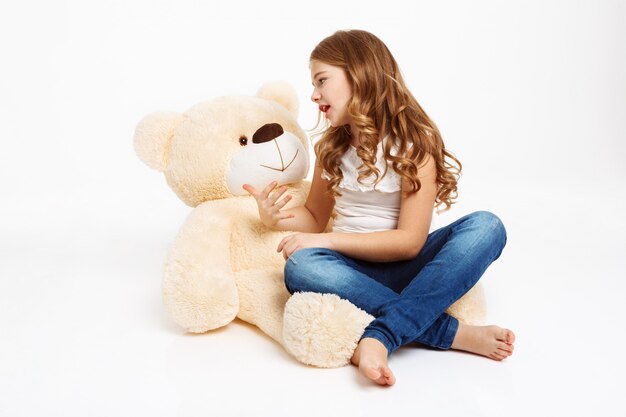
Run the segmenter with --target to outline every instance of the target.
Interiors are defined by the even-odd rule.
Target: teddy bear
[[[236,318],[256,326],[280,344],[299,361],[308,365],[330,368],[347,365],[366,326],[375,318],[337,295],[300,292],[290,295],[286,288],[283,277],[285,259],[276,249],[280,241],[291,233],[268,228],[260,221],[256,200],[241,187],[247,183],[260,190],[272,181],[288,186],[287,193],[293,197],[283,209],[304,205],[310,184],[306,179],[310,165],[309,143],[306,135],[297,122],[298,102],[296,91],[285,81],[266,82],[254,96],[227,95],[196,104],[184,112],[154,112],[141,119],[134,132],[134,148],[139,158],[150,167],[163,173],[168,185],[183,202],[193,208],[174,240],[166,257],[162,281],[162,296],[165,307],[175,322],[188,332],[203,333],[226,325]],[[484,314],[484,295],[479,283],[448,310],[463,322],[473,323],[481,321]],[[333,215],[325,231],[332,231]]]

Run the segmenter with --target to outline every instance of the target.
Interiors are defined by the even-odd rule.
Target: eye
[[[246,136],[242,136],[239,138],[239,142],[241,146],[247,146],[248,140]]]
[[[319,82],[320,85],[324,83],[323,82],[327,79],[325,78],[320,78],[318,82]]]

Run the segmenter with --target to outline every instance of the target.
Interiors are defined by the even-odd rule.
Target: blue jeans
[[[442,349],[450,349],[460,322],[445,312],[447,308],[474,286],[490,264],[500,256],[507,239],[505,228],[499,218],[490,212],[478,211],[465,216],[450,224],[431,232],[417,257],[407,260],[392,262],[373,262],[356,259],[326,248],[304,248],[293,253],[286,262],[284,273],[286,287],[291,294],[299,291],[336,294],[376,317],[365,330],[361,338],[369,337],[377,339],[385,345],[389,355],[402,345],[415,342]]]

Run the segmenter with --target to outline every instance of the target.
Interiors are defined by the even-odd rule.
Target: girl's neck
[[[350,125],[350,133],[351,131],[350,140],[350,144],[356,148],[358,147],[360,142],[359,139],[359,135],[358,131],[354,126]]]

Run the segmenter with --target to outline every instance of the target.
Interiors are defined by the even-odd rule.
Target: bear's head
[[[271,82],[263,85],[255,96],[225,96],[197,104],[183,113],[171,112],[157,112],[144,117],[136,128],[134,136],[134,147],[141,160],[151,167],[163,172],[168,184],[187,205],[194,207],[205,201],[249,194],[241,186],[247,183],[260,190],[273,181],[277,181],[279,185],[299,182],[307,176],[309,165],[309,156],[306,136],[297,122],[298,102],[295,90],[286,82]]]

